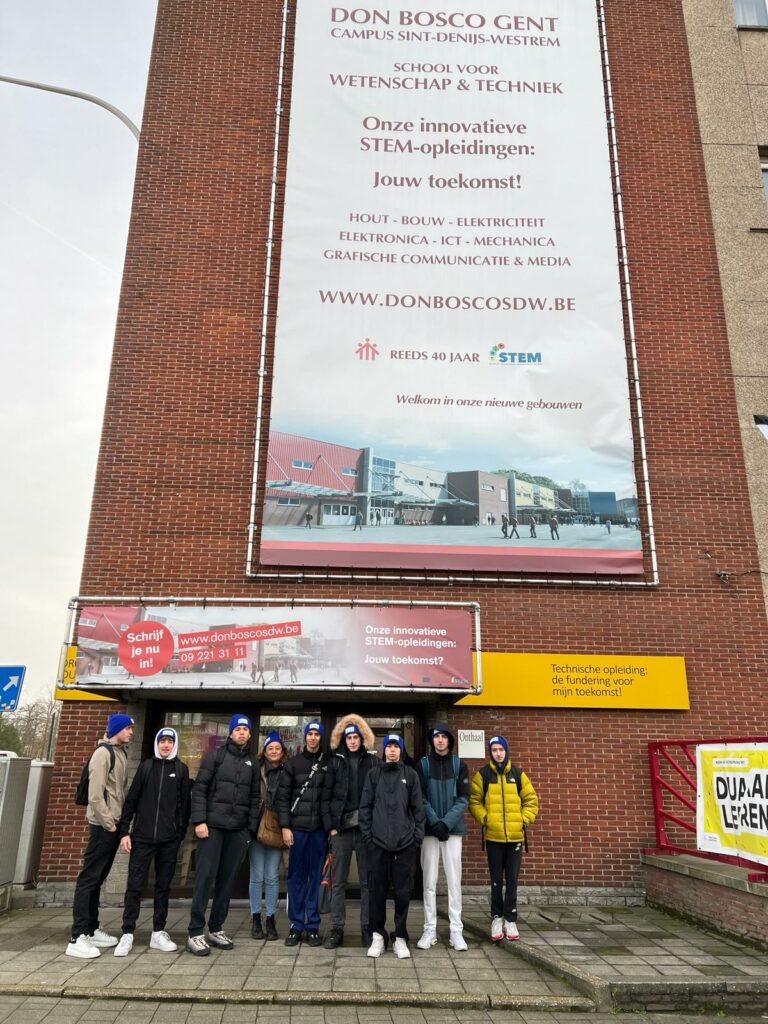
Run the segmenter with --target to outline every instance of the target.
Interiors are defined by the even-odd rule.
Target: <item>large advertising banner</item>
[[[82,687],[148,686],[197,689],[219,687],[290,689],[381,688],[468,691],[473,690],[473,614],[465,609],[369,607],[294,606],[287,607],[219,606],[102,606],[82,607],[79,617],[75,683]]]
[[[729,744],[705,744],[697,746],[697,849],[713,853],[733,855],[763,864],[768,864],[768,742]]]
[[[617,246],[598,27],[594,0],[521,0],[511,8],[489,0],[478,9],[437,10],[410,0],[347,9],[332,0],[298,0],[268,458],[262,469],[265,492],[261,539],[261,563],[604,573],[642,573]]]

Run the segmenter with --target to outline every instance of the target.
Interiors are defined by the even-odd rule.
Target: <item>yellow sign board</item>
[[[543,707],[619,709],[689,709],[689,702],[684,658],[673,656],[626,656],[616,655],[500,653],[482,652],[482,692],[478,695],[469,695],[458,702],[460,706]]]
[[[55,687],[54,700],[114,701],[118,698],[94,693],[83,690],[71,688],[76,680],[77,645],[65,645],[62,650],[59,675],[60,681]]]
[[[739,743],[734,745],[710,744],[697,746],[697,849],[708,852],[742,857],[763,864],[768,864],[768,743]]]

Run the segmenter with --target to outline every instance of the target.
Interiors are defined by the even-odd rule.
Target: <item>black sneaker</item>
[[[333,928],[324,941],[323,946],[326,949],[334,949],[342,945],[344,936],[343,930],[339,928]]]
[[[291,927],[284,941],[284,945],[291,947],[298,945],[302,940],[303,934],[301,930]]]
[[[310,947],[317,947],[323,944],[318,931],[314,929],[311,929],[307,931],[306,939],[307,943]]]
[[[261,916],[260,914],[252,914],[251,936],[252,938],[261,940],[265,939],[265,934],[262,927]]]
[[[277,940],[278,936],[275,921],[275,915],[271,915],[266,917],[266,940],[269,941]]]

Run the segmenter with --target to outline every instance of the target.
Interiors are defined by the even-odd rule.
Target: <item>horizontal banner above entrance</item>
[[[81,607],[77,625],[78,640],[74,684],[81,687],[229,688],[290,689],[408,689],[474,692],[472,680],[473,611],[469,608],[292,606],[288,607],[220,606],[96,606]]]
[[[482,694],[465,697],[459,704],[484,706],[637,709],[688,709],[689,704],[684,657],[667,657],[575,654],[483,653],[482,658]]]

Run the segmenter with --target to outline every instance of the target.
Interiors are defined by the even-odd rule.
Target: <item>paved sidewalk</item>
[[[486,1007],[508,1007],[592,1009],[589,999],[549,971],[518,958],[492,943],[468,936],[470,949],[457,953],[444,941],[424,952],[414,945],[421,932],[421,905],[415,905],[410,916],[412,959],[399,961],[389,950],[378,961],[367,957],[357,929],[348,929],[346,944],[336,951],[300,946],[287,949],[282,940],[275,942],[254,941],[249,935],[250,917],[245,907],[232,907],[226,929],[236,942],[233,951],[212,950],[209,957],[198,958],[181,951],[168,954],[147,950],[150,915],[143,911],[132,954],[119,959],[108,949],[96,960],[80,960],[63,955],[72,918],[69,909],[37,909],[13,912],[0,920],[0,993],[36,994],[44,991],[98,997],[107,989],[113,993],[174,996],[200,1000],[217,996],[232,1001],[295,1003],[324,1001],[433,1006]],[[172,909],[167,929],[180,944],[186,940],[187,907]],[[107,931],[120,935],[120,910],[104,910],[101,923]],[[281,937],[288,931],[285,917],[277,919]],[[358,919],[357,905],[352,905],[348,917]]]
[[[740,1008],[768,1009],[768,950],[760,951],[741,942],[692,925],[648,907],[573,907],[520,907],[520,941],[513,944],[511,952],[538,966],[545,966],[593,998],[598,1008],[640,1006],[651,1009]],[[488,927],[487,907],[474,902],[464,906],[464,928],[482,936]]]
[[[258,1006],[262,1011],[282,1009],[282,1022],[300,1010],[334,1005],[334,1022],[357,1021],[363,1007],[381,1010],[387,1023],[397,1007],[423,1015],[403,1018],[401,1024],[432,1020],[431,1010],[439,1008],[469,1022],[473,1011],[499,1019],[497,1014],[539,1012],[576,1014],[630,1007],[648,1010],[701,1009],[764,1013],[768,1004],[768,954],[691,926],[646,908],[521,908],[520,941],[497,946],[487,939],[488,920],[485,905],[467,902],[464,917],[469,950],[460,954],[447,946],[448,923],[441,923],[439,944],[426,952],[414,947],[423,923],[420,904],[411,907],[412,959],[400,962],[390,951],[377,960],[368,959],[355,929],[348,929],[346,945],[335,951],[251,940],[247,907],[233,906],[227,926],[236,943],[233,951],[213,951],[208,958],[195,958],[183,952],[167,954],[147,950],[150,912],[143,910],[134,950],[127,958],[116,958],[109,949],[94,961],[81,961],[64,955],[72,915],[65,909],[16,910],[0,919],[0,1008],[12,997],[16,1002],[14,1022],[35,1024],[44,1017],[26,1012],[27,1000],[44,995],[71,1009],[59,1021],[75,1022],[75,1004],[108,999],[131,1004],[130,1020],[139,1024],[136,1008],[141,1002],[180,1005],[219,1003],[229,1008],[249,1008],[251,1021]],[[184,942],[188,907],[173,907],[168,929],[178,942]],[[120,910],[105,910],[101,926],[119,934]],[[282,936],[288,928],[283,916],[277,921]],[[358,907],[351,906],[349,918],[355,921]],[[174,1012],[170,1024],[182,1019]]]

